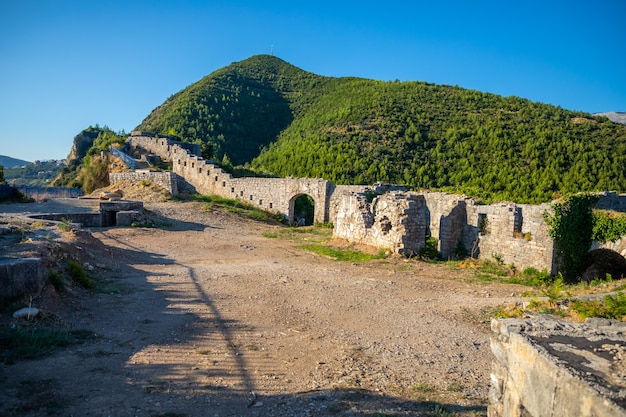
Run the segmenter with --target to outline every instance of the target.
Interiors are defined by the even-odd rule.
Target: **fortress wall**
[[[139,171],[128,172],[110,173],[109,176],[109,180],[111,184],[115,184],[117,182],[124,181],[139,182],[145,180],[155,183],[163,187],[174,196],[178,195],[178,180],[176,174],[171,172],[153,171]]]
[[[404,187],[381,184],[352,186],[336,185],[322,179],[290,178],[234,178],[215,164],[195,155],[172,139],[137,135],[133,132],[130,145],[154,154],[172,163],[174,173],[178,175],[178,190],[239,199],[265,210],[274,211],[294,222],[294,199],[305,193],[315,199],[315,222],[331,222],[335,224],[335,235],[350,241],[408,253],[424,246],[426,237],[431,236],[438,240],[438,249],[444,258],[454,258],[459,248],[464,248],[471,256],[490,259],[495,258],[508,265],[515,265],[519,270],[530,267],[556,274],[554,243],[548,235],[548,227],[543,218],[543,213],[551,209],[549,205],[519,205],[511,203],[498,203],[490,205],[479,205],[472,199],[465,196],[436,192],[408,193]],[[626,196],[603,192],[600,196],[599,207],[626,212]],[[625,251],[623,242],[619,241],[615,250],[621,253]],[[376,194],[376,204],[370,199]],[[406,235],[396,232],[405,229]],[[394,204],[390,201],[394,198],[399,199]]]
[[[550,273],[556,273],[556,267],[554,257],[554,244],[548,233],[548,227],[543,218],[543,213],[550,209],[548,204],[536,205],[518,205],[511,203],[497,203],[489,206],[484,206],[472,204],[467,206],[468,224],[464,231],[464,244],[476,257],[489,259],[494,258],[500,259],[504,264],[513,265],[521,269],[532,267],[541,270],[545,269]],[[485,226],[481,225],[481,217],[487,222]]]
[[[425,197],[427,222],[428,226],[427,232],[427,236],[431,236],[438,240],[438,248],[443,257],[446,258],[453,256],[454,249],[458,244],[461,238],[461,233],[467,221],[464,211],[466,197],[457,195],[437,192],[420,193]]]
[[[368,203],[367,197],[364,193],[343,195],[335,223],[334,236],[340,237],[354,243],[365,244],[409,256],[416,255],[425,244],[426,222],[424,198],[420,195],[408,193],[386,193],[373,199],[372,204]]]
[[[173,172],[182,178],[188,188],[200,194],[215,195],[227,198],[239,199],[264,210],[278,212],[293,222],[293,204],[296,197],[305,194],[311,196],[315,202],[314,220],[320,222],[329,221],[327,213],[329,188],[330,183],[322,179],[298,178],[256,178],[252,177],[236,178],[211,162],[193,154],[176,142],[166,138],[157,138],[146,136],[131,136],[131,147],[159,155],[163,159],[172,163]]]

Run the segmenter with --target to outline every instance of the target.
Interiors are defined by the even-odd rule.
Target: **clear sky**
[[[623,0],[569,1],[378,1],[301,1],[99,0],[0,0],[0,154],[30,161],[66,158],[74,136],[86,127],[97,124],[128,133],[169,96],[218,69],[257,54],[271,54],[307,71],[326,76],[355,76],[380,80],[422,81],[452,85],[508,96],[516,96],[584,112],[626,111],[626,4]]]

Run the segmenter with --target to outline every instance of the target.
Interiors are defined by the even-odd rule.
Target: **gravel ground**
[[[93,292],[77,290],[58,295],[49,287],[34,301],[47,315],[75,329],[87,329],[97,335],[84,344],[70,346],[42,359],[0,365],[0,416],[59,416],[384,416],[485,415],[491,358],[489,343],[488,312],[499,304],[513,301],[512,294],[521,292],[518,286],[472,283],[471,272],[399,258],[356,263],[336,262],[297,247],[299,242],[263,237],[263,233],[278,228],[217,212],[205,212],[200,203],[169,203],[146,204],[152,213],[167,219],[163,228],[108,228],[65,236],[64,250],[79,255],[99,284]],[[0,324],[7,327],[13,322],[8,313],[0,314]]]

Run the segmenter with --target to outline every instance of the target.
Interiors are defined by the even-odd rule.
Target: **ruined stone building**
[[[443,258],[453,258],[461,251],[477,258],[493,258],[508,265],[523,269],[530,267],[556,274],[556,264],[554,243],[548,234],[548,227],[543,214],[550,211],[550,204],[532,205],[505,202],[483,205],[466,196],[435,192],[409,192],[404,187],[381,184],[353,186],[336,185],[323,179],[299,178],[235,178],[215,164],[197,155],[199,151],[167,137],[160,137],[142,132],[133,132],[129,139],[129,147],[133,150],[156,155],[172,164],[172,172],[139,171],[111,174],[111,183],[127,178],[135,181],[146,179],[159,183],[175,195],[179,192],[195,192],[242,200],[261,209],[279,213],[291,221],[295,221],[294,205],[298,196],[307,195],[314,201],[314,221],[334,223],[334,236],[356,243],[369,245],[407,256],[416,255],[430,237],[437,240],[438,248]],[[626,213],[626,195],[603,193],[597,206]],[[626,236],[616,242],[609,242],[604,246],[626,257]]]

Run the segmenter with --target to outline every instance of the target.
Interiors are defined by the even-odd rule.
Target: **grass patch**
[[[53,286],[57,292],[63,292],[65,289],[65,283],[60,273],[59,273],[55,271],[51,271],[48,276],[48,280]]]
[[[48,355],[56,349],[62,347],[83,343],[88,340],[94,338],[93,332],[86,330],[70,330],[54,327],[50,327],[34,325],[26,327],[18,327],[14,329],[6,329],[0,333],[0,360],[5,363],[10,364],[14,363],[20,360],[35,359]]]
[[[471,259],[460,261],[448,261],[447,264],[463,269],[470,269],[474,271],[474,276],[477,282],[494,283],[492,282],[522,285],[537,288],[550,284],[554,281],[554,277],[550,276],[546,270],[539,271],[534,268],[527,268],[521,272],[517,271],[514,265],[505,265],[499,262],[486,259]]]
[[[590,317],[598,317],[626,321],[626,279],[601,281],[588,283],[566,284],[560,275],[551,282],[544,284],[534,291],[534,295],[541,298],[534,298],[524,305],[517,303],[499,306],[494,312],[495,317],[504,318],[523,317],[526,313],[539,314],[548,314],[580,321]],[[597,298],[587,299],[581,299],[577,296],[585,294],[598,294]],[[614,294],[605,294],[608,292],[614,292]]]
[[[433,389],[429,384],[425,383],[420,383],[412,387],[413,391],[422,393],[431,392]]]
[[[358,251],[346,249],[339,249],[321,245],[304,245],[299,248],[311,251],[338,261],[361,262],[377,259],[383,259],[385,255],[384,251],[381,251],[377,254],[369,254]]]
[[[285,223],[285,220],[280,213],[265,211],[258,208],[242,200],[226,198],[214,195],[195,195],[190,198],[195,201],[205,202],[204,208],[206,211],[221,210],[237,215],[257,221],[269,223],[273,223],[277,222],[281,223]]]
[[[58,223],[57,222],[57,226],[61,231],[65,232],[68,232],[72,230],[72,223],[70,219],[64,218]]]
[[[67,272],[74,282],[75,282],[87,289],[93,289],[95,286],[95,280],[91,279],[81,264],[72,260],[68,260],[66,268]]]
[[[332,238],[332,230],[324,227],[310,226],[305,227],[294,227],[282,228],[272,232],[266,232],[262,235],[267,238],[277,238],[295,241],[303,241],[315,243],[320,243],[328,241]]]

